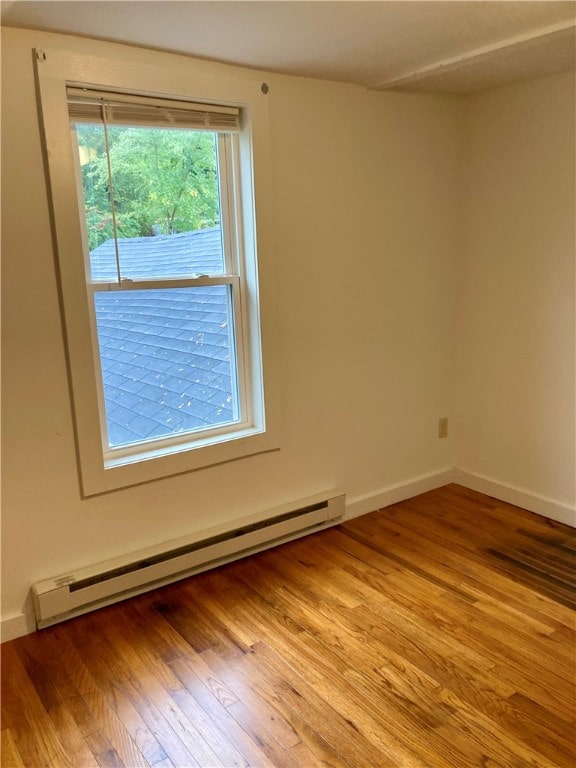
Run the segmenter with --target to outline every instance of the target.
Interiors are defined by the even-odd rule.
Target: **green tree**
[[[119,237],[151,236],[161,234],[171,234],[215,226],[220,221],[217,167],[216,135],[210,132],[173,129],[109,126],[108,131],[109,154],[117,231]],[[90,250],[113,236],[112,209],[110,199],[110,181],[104,127],[100,125],[76,124],[81,164],[85,207]]]

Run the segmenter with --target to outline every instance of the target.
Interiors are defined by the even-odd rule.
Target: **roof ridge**
[[[155,235],[131,237],[117,237],[118,242],[124,242],[128,241],[132,242],[143,241],[156,241],[156,242],[170,239],[171,240],[193,236],[196,236],[205,233],[211,233],[216,231],[220,231],[221,228],[218,224],[217,226],[188,231],[184,232],[165,235]],[[110,238],[100,245],[103,245],[113,240],[115,238]]]

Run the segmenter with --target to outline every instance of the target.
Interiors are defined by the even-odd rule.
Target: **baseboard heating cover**
[[[203,534],[170,542],[162,546],[145,550],[34,584],[32,588],[37,627],[42,628],[187,577],[192,575],[333,525],[345,513],[345,494],[339,491],[332,491],[303,499],[236,522],[233,528],[226,530],[211,529]]]

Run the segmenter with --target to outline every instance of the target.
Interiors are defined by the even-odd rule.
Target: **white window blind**
[[[105,122],[110,124],[131,125],[148,125],[152,124],[176,128],[191,128],[198,130],[236,132],[240,131],[240,111],[237,107],[183,101],[100,91],[68,86],[67,91],[69,113],[72,121],[83,122]]]

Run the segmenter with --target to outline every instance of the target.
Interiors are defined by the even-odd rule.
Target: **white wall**
[[[3,388],[3,619],[13,634],[24,630],[30,583],[338,486],[347,492],[353,511],[374,509],[385,490],[453,467],[452,441],[436,439],[437,418],[450,414],[453,352],[458,165],[462,123],[461,100],[449,97],[370,93],[358,87],[268,75],[271,120],[280,365],[282,372],[283,447],[280,451],[84,500],[79,494],[62,333],[34,87],[31,48],[60,47],[101,55],[113,54],[139,63],[178,59],[184,67],[260,80],[258,73],[146,50],[36,32],[6,29],[3,34]]]
[[[459,278],[456,466],[465,472],[464,480],[496,495],[508,492],[509,500],[532,504],[531,508],[574,523],[575,484],[575,336],[574,296],[575,286],[575,86],[573,74],[565,73],[479,94],[466,100],[464,185],[463,248]]]

